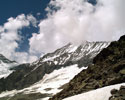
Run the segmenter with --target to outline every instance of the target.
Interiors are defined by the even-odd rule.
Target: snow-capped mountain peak
[[[53,63],[56,65],[61,65],[65,64],[70,61],[70,62],[74,62],[74,63],[80,60],[84,59],[89,58],[87,59],[89,63],[90,62],[91,62],[93,58],[94,57],[104,48],[105,48],[111,43],[109,42],[86,42],[88,41],[84,42],[80,45],[75,46],[71,44],[67,44],[67,45],[61,48],[56,50],[55,52],[51,53],[49,53],[45,55],[37,61],[32,64],[40,64],[44,62]],[[85,65],[84,63],[84,66],[88,66],[87,61]]]

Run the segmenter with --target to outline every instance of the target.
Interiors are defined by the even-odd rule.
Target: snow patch
[[[40,92],[42,94],[46,93],[50,94],[54,94],[53,95],[61,91],[63,89],[60,89],[60,87],[67,83],[76,75],[84,69],[86,69],[86,67],[79,68],[77,64],[69,66],[66,67],[62,67],[61,69],[56,70],[49,74],[46,74],[43,78],[43,79],[29,87],[24,89],[20,90],[7,91],[0,94],[0,97],[10,96],[10,97],[14,95],[15,94],[23,92],[25,94],[35,93],[39,93]],[[49,97],[48,97],[46,98],[44,99],[47,100],[48,100]],[[43,98],[42,100],[44,100]]]
[[[76,63],[75,65],[69,66],[65,68],[62,68],[58,70],[56,70],[49,74],[46,74],[41,81],[40,81],[28,88],[26,88],[30,91],[34,91],[43,93],[56,94],[56,93],[61,91],[61,89],[58,89],[58,88],[67,83],[76,75],[81,71],[84,69],[87,69],[83,67],[82,68],[78,68],[78,66]]]
[[[56,58],[60,56],[58,55],[54,55],[56,56],[46,58],[42,61],[44,62],[48,61],[52,61]]]
[[[64,99],[62,100],[109,100],[109,98],[111,95],[110,91],[113,89],[118,89],[121,87],[119,86],[125,85],[125,83],[123,83],[121,84],[113,85],[102,88],[95,90],[85,93],[84,93],[77,95]]]

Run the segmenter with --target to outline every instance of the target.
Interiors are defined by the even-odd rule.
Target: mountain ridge
[[[52,72],[56,69],[61,69],[59,68],[75,64],[79,64],[79,67],[87,66],[92,63],[93,57],[97,55],[103,48],[107,47],[110,43],[108,42],[86,42],[81,45],[77,47],[75,47],[70,44],[67,45],[59,49],[52,53],[50,53],[44,56],[37,61],[31,64],[22,64],[13,69],[17,71],[15,71],[11,74],[5,79],[0,79],[0,90],[1,92],[6,90],[19,89],[25,88],[37,82],[42,79],[45,74],[48,74]],[[49,57],[49,61],[48,59]]]

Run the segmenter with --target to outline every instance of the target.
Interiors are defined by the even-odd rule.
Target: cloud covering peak
[[[117,40],[121,35],[125,34],[125,23],[124,19],[125,17],[124,8],[125,0],[108,0],[110,1],[102,0],[97,0],[97,4],[95,6],[89,3],[85,0],[51,0],[46,10],[48,12],[47,17],[47,18],[41,21],[39,25],[40,30],[38,34],[34,33],[33,34],[32,38],[30,40],[30,51],[33,52],[38,52],[43,49],[43,52],[50,52],[54,50],[67,43],[71,42],[75,44],[78,44],[82,42],[87,40],[90,41],[108,41]]]

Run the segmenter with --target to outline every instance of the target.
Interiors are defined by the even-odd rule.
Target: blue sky
[[[50,1],[51,0],[0,0],[0,25],[2,25],[7,22],[7,19],[11,17],[17,17],[18,15],[23,14],[28,15],[26,14],[31,14],[38,20],[44,19],[46,16],[45,7],[46,9],[47,5]],[[20,43],[19,48],[15,49],[18,51],[27,51],[29,47],[28,41],[28,37],[29,38],[33,35],[30,33],[38,32],[38,28],[35,28],[31,26],[30,28],[25,28],[20,31],[23,33],[21,33],[24,38],[23,37],[23,42],[19,43],[19,45]],[[40,15],[39,16],[36,14],[40,13]]]
[[[44,10],[49,2],[51,0],[0,0],[0,24],[2,24],[6,22],[9,17],[16,17],[18,15],[23,13],[24,14],[30,14],[30,13],[34,15],[35,17],[37,13],[41,13],[42,17],[41,15],[40,18],[45,16],[45,12]]]

